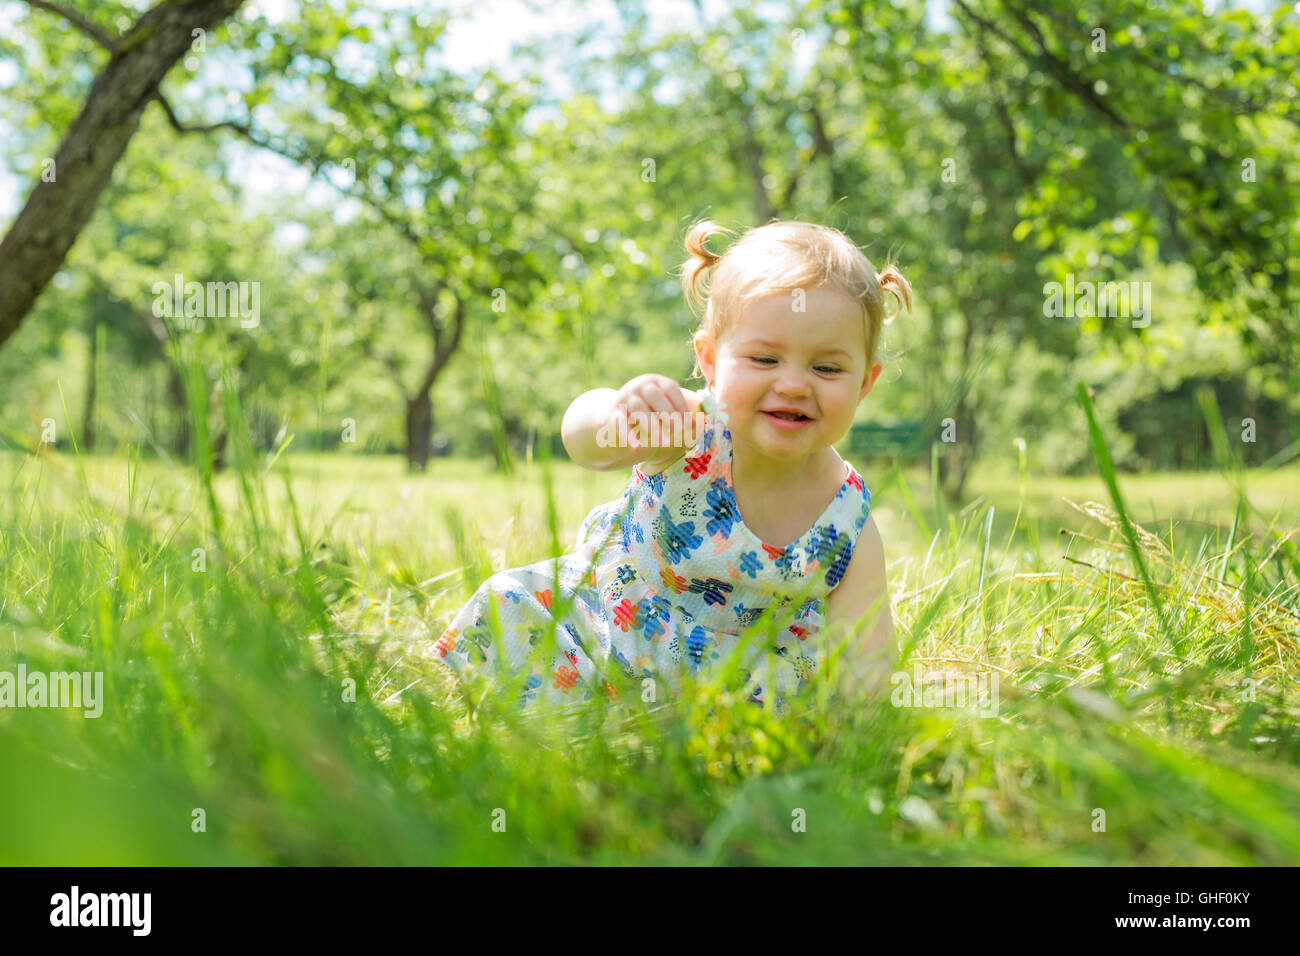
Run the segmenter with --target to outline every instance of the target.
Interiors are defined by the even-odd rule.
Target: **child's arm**
[[[632,462],[625,462],[630,449],[601,445],[598,440],[599,431],[611,423],[613,406],[617,391],[611,388],[601,387],[584,392],[570,404],[562,420],[561,433],[565,449],[574,461],[586,468],[603,471],[624,467]]]
[[[623,434],[631,439],[630,445],[616,445],[613,440],[618,438],[617,419],[626,417],[631,411],[646,414],[674,413],[689,421],[688,414],[698,402],[693,393],[688,399],[677,384],[663,376],[648,374],[632,379],[622,389],[596,388],[582,394],[571,403],[563,418],[561,432],[564,447],[573,460],[584,467],[600,471],[617,470],[642,462],[663,460],[672,456],[674,449],[666,446],[665,436],[661,436],[659,447],[647,445],[643,434],[641,442],[635,441],[637,431],[624,428]],[[676,450],[680,456],[683,447],[678,443]]]
[[[872,517],[868,515],[843,578],[829,593],[826,600],[827,627],[832,649],[848,636],[848,645],[839,665],[843,686],[847,686],[850,693],[865,696],[878,692],[888,681],[889,670],[893,662],[893,631],[883,549],[880,535]]]

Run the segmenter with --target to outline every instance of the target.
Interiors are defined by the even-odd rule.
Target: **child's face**
[[[785,460],[802,458],[834,444],[848,432],[857,406],[872,388],[882,366],[878,361],[868,366],[863,315],[859,304],[845,292],[828,284],[805,290],[804,311],[795,311],[796,298],[792,293],[778,293],[753,300],[738,322],[715,346],[701,329],[694,340],[700,369],[726,407],[733,441],[771,458]],[[797,409],[811,419],[795,425],[778,420],[765,411],[783,407]]]

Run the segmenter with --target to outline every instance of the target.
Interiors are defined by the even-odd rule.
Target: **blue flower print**
[[[775,559],[775,566],[783,577],[791,577],[796,575],[796,571],[793,565],[794,557],[795,556],[793,547],[787,545]]]
[[[711,535],[720,535],[725,539],[730,537],[731,529],[737,518],[738,509],[734,505],[732,494],[724,480],[717,478],[712,482],[705,498],[709,506],[704,510],[703,516],[710,519],[706,526],[706,531]]]
[[[656,618],[646,619],[643,623],[642,632],[643,639],[650,641],[654,640],[666,634],[667,630],[667,625],[663,620]]]
[[[807,542],[807,552],[810,557],[818,555],[822,546],[822,534],[825,529],[821,527],[816,526],[808,532]]]
[[[702,662],[704,651],[707,645],[707,637],[702,626],[696,625],[686,638],[686,654],[691,670],[697,670]]]
[[[703,579],[693,578],[690,585],[689,590],[702,595],[706,604],[722,606],[726,603],[726,594],[734,588],[732,584],[713,577]]]
[[[542,685],[542,677],[536,674],[531,674],[526,682],[521,694],[521,699],[519,705],[521,709],[525,707],[529,701],[533,699],[536,695],[537,689]]]
[[[826,578],[827,584],[831,587],[835,587],[843,577],[851,559],[853,551],[852,545],[845,540],[846,546],[841,549],[833,564],[827,572]]]
[[[834,528],[826,528],[827,533],[823,537],[823,547],[819,549],[818,558],[824,563],[833,563],[839,560],[845,549],[851,550],[851,542],[848,536],[840,533]]]
[[[833,556],[841,535],[833,526],[827,525],[815,528],[810,538],[809,545],[810,555],[818,561],[824,561]]]
[[[649,598],[642,599],[639,603],[636,610],[636,619],[640,623],[644,639],[649,640],[666,633],[666,623],[669,619],[668,608],[668,602],[657,594]]]
[[[642,600],[641,607],[647,617],[657,617],[663,620],[668,620],[672,605],[668,599],[658,594],[654,594]]]
[[[675,523],[666,515],[662,514],[654,520],[653,532],[670,564],[675,564],[689,556],[692,551],[700,546],[703,538],[695,532],[694,522],[688,521]]]
[[[747,551],[742,554],[739,563],[739,570],[743,573],[748,574],[751,579],[757,579],[757,573],[761,568],[761,563],[755,551]]]
[[[631,521],[623,521],[620,528],[622,549],[626,554],[632,550],[631,539],[634,535],[638,543],[644,543],[644,535],[640,524],[633,520]]]

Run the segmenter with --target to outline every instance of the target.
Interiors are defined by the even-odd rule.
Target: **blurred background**
[[[857,432],[854,450],[928,460],[934,440],[944,493],[959,500],[979,461],[1013,459],[1023,438],[1031,470],[1076,474],[1089,465],[1074,382],[1090,386],[1120,470],[1195,469],[1209,465],[1206,427],[1193,396],[1210,389],[1247,465],[1276,464],[1296,452],[1300,110],[1296,108],[1297,7],[1270,3],[889,2],[294,3],[289,0],[189,4],[212,21],[164,53],[175,62],[152,84],[109,71],[111,48],[133,29],[150,4],[0,0],[0,221],[8,281],[37,284],[38,295],[5,296],[0,345],[0,447],[118,452],[134,442],[149,456],[185,461],[192,453],[177,338],[203,360],[205,397],[219,410],[219,368],[228,365],[256,443],[304,451],[400,456],[412,470],[437,469],[437,457],[484,458],[508,468],[550,435],[553,451],[564,408],[581,390],[659,371],[687,384],[695,325],[674,276],[689,223],[706,216],[741,230],[775,218],[807,219],[844,229],[879,267],[896,260],[918,294],[915,312],[887,327],[885,374],[859,412],[862,423],[896,427]],[[117,88],[144,82],[145,107],[98,192],[75,207],[32,208],[34,187],[93,193],[70,152],[67,166],[55,162],[76,118],[112,102]],[[257,283],[257,327],[232,310],[172,324],[159,317],[157,283]],[[1148,315],[1099,308],[1052,308],[1049,283],[1069,290],[1122,282],[1149,295]],[[212,423],[221,467],[223,424]]]

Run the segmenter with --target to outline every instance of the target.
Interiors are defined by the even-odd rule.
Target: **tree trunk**
[[[959,502],[976,456],[975,419],[978,410],[971,398],[971,390],[974,386],[973,380],[965,383],[953,413],[956,442],[946,448],[939,462],[939,477],[941,491],[951,503]],[[971,369],[976,328],[973,309],[969,302],[963,302],[962,314],[963,322],[961,369]]]
[[[179,460],[188,461],[190,452],[191,438],[190,417],[186,400],[183,383],[175,367],[169,363],[167,367],[169,381],[168,385],[169,403],[176,413],[176,424],[174,442],[174,450]]]
[[[43,175],[0,245],[0,346],[14,333],[52,277],[60,270],[72,245],[91,216],[115,166],[127,148],[147,104],[157,92],[160,81],[191,46],[194,29],[210,29],[235,13],[244,0],[192,0],[159,4],[148,11],[117,44],[108,63],[95,80],[82,111],[65,134],[47,178]]]
[[[425,390],[408,400],[406,407],[406,454],[408,470],[412,472],[425,472],[430,457],[433,426],[432,406],[429,391]]]
[[[88,323],[89,351],[86,370],[86,381],[83,411],[83,449],[88,453],[94,451],[97,425],[95,413],[97,390],[99,327],[92,310],[91,318]]]
[[[943,453],[939,456],[938,475],[941,491],[948,501],[955,504],[960,502],[972,466],[976,458],[975,421],[976,410],[963,395],[954,412],[955,442],[943,444]]]

